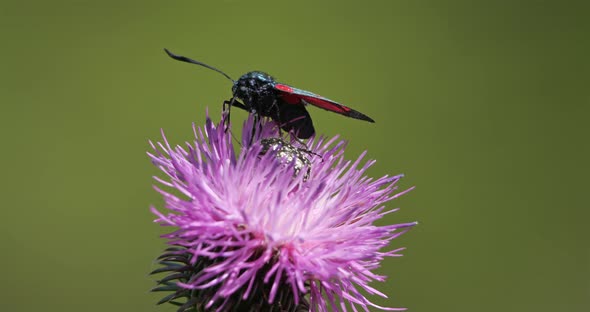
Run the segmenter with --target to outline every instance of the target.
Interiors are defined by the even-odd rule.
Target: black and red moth
[[[231,106],[236,106],[258,116],[269,117],[279,124],[282,129],[288,132],[292,132],[297,138],[304,139],[310,138],[315,132],[311,117],[304,106],[308,104],[352,118],[373,122],[371,118],[355,110],[334,101],[305,90],[298,89],[275,81],[273,77],[263,72],[257,71],[249,72],[243,75],[236,81],[220,70],[216,68],[183,56],[176,55],[165,48],[166,53],[172,58],[176,60],[199,65],[217,71],[233,82],[232,93],[232,98],[223,103]]]

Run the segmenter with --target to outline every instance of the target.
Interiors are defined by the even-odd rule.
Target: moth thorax
[[[274,81],[271,76],[262,72],[254,71],[243,75],[235,82],[233,89],[234,95],[239,99],[249,108],[262,113],[272,101],[274,97],[273,85]]]

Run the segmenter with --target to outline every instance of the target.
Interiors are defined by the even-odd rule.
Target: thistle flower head
[[[156,190],[163,195],[167,212],[161,212],[152,207],[158,223],[176,228],[164,236],[172,246],[160,258],[164,266],[154,272],[170,272],[155,290],[173,290],[162,302],[175,302],[182,297],[186,298],[179,311],[194,309],[198,311],[297,311],[302,310],[323,311],[343,309],[347,306],[366,308],[372,306],[387,310],[404,310],[376,306],[364,294],[386,295],[368,285],[372,281],[383,281],[385,277],[373,272],[385,257],[399,256],[402,248],[382,251],[390,242],[413,226],[415,222],[381,226],[375,225],[375,221],[396,210],[385,210],[384,203],[406,192],[394,192],[401,175],[374,179],[363,174],[375,161],[362,161],[365,152],[353,162],[343,158],[345,143],[336,138],[312,138],[304,147],[298,141],[286,142],[275,139],[269,141],[279,145],[269,147],[268,138],[277,138],[277,128],[273,122],[265,119],[258,121],[251,117],[244,123],[240,152],[235,153],[230,132],[225,130],[224,119],[217,125],[208,117],[203,127],[193,126],[195,140],[184,147],[170,145],[164,135],[162,143],[152,144],[153,152],[148,153],[152,161],[166,176],[156,179],[164,188],[157,186]]]

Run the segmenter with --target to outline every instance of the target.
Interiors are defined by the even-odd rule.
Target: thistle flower
[[[174,231],[163,236],[171,246],[159,259],[163,267],[152,272],[168,274],[153,291],[174,291],[159,302],[170,302],[180,306],[179,311],[311,311],[346,310],[346,306],[367,308],[371,306],[386,310],[405,310],[401,308],[388,308],[375,305],[364,294],[386,295],[368,285],[372,280],[384,281],[385,277],[372,272],[385,257],[396,257],[403,248],[382,251],[391,241],[411,228],[416,222],[377,226],[373,222],[398,209],[386,210],[383,204],[410,190],[395,193],[401,175],[376,179],[367,178],[364,173],[375,161],[367,161],[361,165],[365,152],[354,162],[343,160],[345,143],[336,138],[311,138],[306,148],[296,141],[288,143],[290,150],[296,149],[300,153],[285,157],[280,150],[260,143],[263,139],[278,137],[275,123],[265,119],[256,122],[251,116],[244,124],[241,147],[236,155],[229,130],[225,131],[224,119],[215,125],[208,116],[204,128],[193,126],[195,140],[184,147],[170,145],[162,132],[163,143],[151,144],[154,151],[148,154],[153,162],[167,176],[156,180],[170,191],[154,187],[164,197],[167,213],[151,208],[161,225],[175,227]]]

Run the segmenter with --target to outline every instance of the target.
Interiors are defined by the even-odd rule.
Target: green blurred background
[[[421,225],[393,244],[408,247],[405,258],[385,260],[381,273],[391,275],[387,282],[372,284],[390,295],[390,305],[410,307],[412,311],[590,311],[590,256],[587,197],[589,158],[590,9],[581,1],[296,1],[4,1],[0,4],[1,64],[2,201],[0,311],[173,311],[172,306],[153,306],[160,296],[148,293],[155,279],[146,274],[156,266],[152,262],[164,246],[148,209],[151,204],[161,206],[161,200],[151,188],[151,176],[156,173],[145,154],[148,139],[159,139],[159,128],[164,128],[174,144],[191,138],[191,122],[203,122],[206,106],[218,119],[222,101],[230,96],[230,83],[216,73],[167,58],[162,47],[219,67],[234,77],[254,69],[266,70],[283,82],[338,100],[376,119],[375,125],[310,108],[318,133],[339,134],[351,141],[347,156],[354,157],[366,148],[378,162],[369,173],[374,176],[405,173],[404,187],[416,185],[417,189],[389,206],[403,208],[386,222],[420,221]],[[236,111],[235,120],[243,120],[245,113]]]

